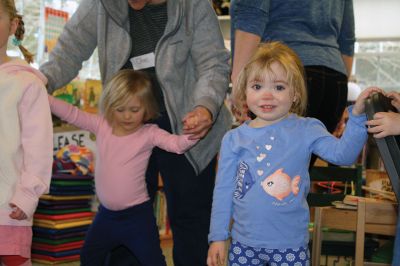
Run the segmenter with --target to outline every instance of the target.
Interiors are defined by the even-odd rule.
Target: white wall
[[[400,0],[353,0],[355,17],[356,31],[356,36],[358,40],[371,39],[395,39],[400,40]]]

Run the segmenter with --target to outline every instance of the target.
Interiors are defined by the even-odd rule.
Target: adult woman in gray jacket
[[[225,49],[217,18],[208,0],[82,0],[77,10],[68,22],[59,38],[56,46],[49,55],[49,60],[39,68],[48,77],[48,88],[49,92],[64,85],[76,77],[82,66],[82,62],[88,59],[97,46],[102,83],[106,82],[110,76],[121,69],[128,68],[140,69],[147,72],[152,78],[154,91],[157,96],[161,112],[160,118],[153,122],[165,129],[177,134],[183,133],[194,134],[196,138],[201,138],[198,144],[183,155],[176,155],[154,149],[147,173],[149,195],[153,198],[157,187],[157,178],[159,171],[162,176],[167,199],[168,211],[174,242],[174,265],[205,265],[208,247],[207,239],[215,174],[216,156],[222,137],[231,125],[231,117],[223,104],[229,81],[229,53]],[[198,125],[193,128],[183,128],[183,120],[194,115],[198,116]]]

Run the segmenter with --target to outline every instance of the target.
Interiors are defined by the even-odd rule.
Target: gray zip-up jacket
[[[163,91],[165,104],[170,119],[173,133],[182,133],[182,117],[199,105],[206,107],[212,114],[214,123],[207,136],[185,154],[197,173],[204,169],[219,150],[221,140],[226,131],[230,128],[232,120],[229,113],[223,104],[229,81],[229,52],[225,49],[222,36],[217,18],[208,0],[167,0],[168,20],[164,34],[158,42],[155,52],[155,66],[157,76]],[[82,66],[82,62],[88,60],[97,46],[101,76],[103,84],[124,65],[129,58],[132,45],[132,41],[129,33],[128,0],[82,0],[77,10],[66,25],[49,57],[49,61],[43,64],[40,69],[48,79],[48,87],[49,93],[61,87],[76,77]]]

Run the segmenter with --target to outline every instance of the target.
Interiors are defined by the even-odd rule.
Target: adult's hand
[[[374,115],[373,120],[367,121],[366,123],[369,127],[367,132],[372,133],[375,138],[382,138],[391,135],[399,135],[400,133],[400,115],[399,113],[391,112],[379,112],[375,114]]]
[[[188,139],[200,139],[206,136],[212,125],[212,115],[208,109],[202,106],[196,106],[194,110],[186,114],[182,121],[183,123],[183,133],[191,135]]]

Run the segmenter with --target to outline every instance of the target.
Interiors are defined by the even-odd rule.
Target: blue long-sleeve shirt
[[[257,35],[261,37],[262,42],[273,41],[281,41],[285,43],[295,51],[301,58],[303,65],[308,66],[316,65],[321,66],[325,66],[347,75],[346,69],[342,59],[341,55],[353,56],[354,52],[355,34],[355,30],[353,4],[352,0],[309,0],[305,1],[291,0],[231,0],[231,34],[232,52],[234,48],[234,31],[239,30]]]
[[[309,238],[308,230],[309,216],[309,209],[306,199],[310,186],[308,168],[312,152],[332,163],[340,165],[349,165],[353,164],[360,152],[367,138],[365,123],[366,119],[365,115],[353,116],[349,109],[350,117],[345,129],[343,136],[339,139],[331,135],[319,120],[312,118],[303,118],[292,114],[287,118],[272,125],[261,128],[252,128],[246,123],[228,132],[223,139],[220,154],[217,178],[214,193],[209,242],[225,240],[231,235],[233,239],[251,247],[275,249],[296,248],[307,245]],[[230,232],[229,227],[232,217],[233,224]]]

